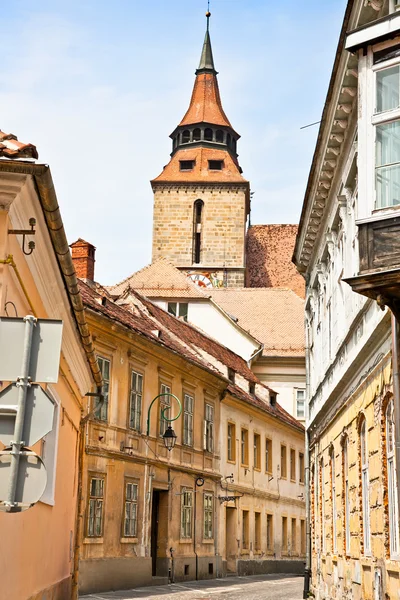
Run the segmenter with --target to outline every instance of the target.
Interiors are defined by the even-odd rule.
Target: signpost
[[[51,430],[53,421],[54,405],[50,398],[37,383],[57,383],[61,347],[62,321],[37,319],[29,314],[25,319],[0,317],[0,380],[16,381],[0,393],[0,441],[10,447],[0,454],[0,507],[9,512],[16,512],[28,508],[39,500],[45,489],[47,477],[45,467],[39,456],[26,447],[33,445]]]

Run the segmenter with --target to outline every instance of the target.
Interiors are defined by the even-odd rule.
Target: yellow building
[[[228,570],[241,572],[298,571],[302,568],[301,521],[304,517],[304,487],[299,463],[303,450],[304,428],[276,403],[276,395],[252,373],[245,360],[189,324],[167,312],[132,290],[127,305],[117,305],[105,289],[91,281],[94,247],[80,240],[71,246],[76,266],[82,279],[81,290],[107,392],[105,403],[96,419],[89,420],[86,432],[84,534],[81,545],[80,584],[82,593],[127,588],[150,583],[222,577]],[[225,515],[232,507],[241,518],[243,510],[249,513],[249,528],[244,546],[235,557],[227,556]],[[270,475],[266,474],[260,446],[259,466],[252,462],[253,430],[257,425],[260,444],[273,439],[275,461],[279,456],[281,441],[287,448],[287,473],[282,478],[276,466],[269,465]],[[281,528],[281,515],[287,515],[288,536],[292,519],[296,519],[293,551],[287,539],[283,552],[278,534],[270,554],[259,536],[269,523],[267,514],[274,516],[274,527]],[[248,429],[247,464],[235,464],[226,454],[229,416],[237,422],[236,436],[229,441],[236,446],[239,442],[240,426]],[[171,424],[177,435],[176,446],[168,453],[163,438],[166,427],[160,412],[178,416],[178,404],[172,397],[162,396],[155,401],[150,412],[150,428],[147,436],[147,415],[152,401],[160,394],[175,394],[182,403],[182,415]],[[292,480],[288,476],[291,449],[295,450]],[[242,531],[227,523],[230,532],[241,539]],[[252,528],[253,509],[257,515],[257,528]],[[227,501],[225,496],[234,494],[236,499]],[[252,551],[257,537],[257,550]],[[234,471],[234,480],[227,478]]]
[[[38,600],[45,597],[52,600],[69,600],[76,566],[75,557],[76,504],[79,484],[79,445],[81,416],[87,392],[91,391],[94,379],[101,385],[101,380],[83,312],[72,261],[69,253],[49,167],[31,162],[38,157],[35,146],[19,143],[15,136],[0,132],[0,316],[5,317],[23,317],[30,315],[43,319],[63,320],[63,329],[58,383],[42,385],[54,403],[53,429],[32,448],[43,459],[47,472],[47,485],[40,501],[24,512],[5,512],[4,498],[0,498],[0,536],[3,548],[0,558],[0,600]],[[16,234],[14,230],[27,230],[31,232],[24,236]],[[8,382],[0,382],[1,392],[7,387]]]

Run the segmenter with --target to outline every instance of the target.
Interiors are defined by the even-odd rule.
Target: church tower
[[[244,287],[246,225],[250,207],[249,182],[243,178],[237,155],[237,142],[240,136],[233,128],[222,107],[209,32],[209,11],[205,38],[189,107],[182,120],[170,136],[172,140],[171,160],[164,168],[161,174],[151,182],[154,196],[152,261],[164,256],[198,283],[209,286]]]

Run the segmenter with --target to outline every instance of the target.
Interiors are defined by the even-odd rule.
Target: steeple
[[[211,14],[209,11],[206,13],[207,19],[207,27],[203,46],[200,61],[199,66],[196,72],[196,76],[201,72],[207,71],[211,71],[216,75],[217,73],[215,69],[214,64],[211,42],[209,30],[209,21]]]

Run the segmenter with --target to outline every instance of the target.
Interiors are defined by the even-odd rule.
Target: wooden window
[[[336,498],[336,477],[335,462],[334,449],[332,446],[330,453],[331,477],[331,507],[332,511],[331,515],[332,521],[332,550],[335,554],[337,551],[337,521]]]
[[[291,520],[291,552],[293,553],[297,553],[297,533],[296,526],[297,526],[295,517],[294,519],[293,517]]]
[[[102,375],[103,381],[103,389],[104,401],[99,410],[95,414],[95,418],[104,421],[108,420],[109,391],[110,383],[110,361],[102,357],[98,356],[97,358],[100,370]],[[97,397],[95,397],[95,409],[99,406],[101,400]]]
[[[194,404],[194,400],[193,396],[185,393],[184,396],[184,404],[183,411],[184,409],[183,420],[183,444],[189,446],[193,446],[193,424]]]
[[[254,547],[256,551],[262,550],[261,549],[261,515],[259,512],[255,512],[255,528]]]
[[[183,489],[181,496],[181,538],[190,538],[192,537],[193,499],[193,491],[191,490]]]
[[[171,418],[171,400],[170,396],[166,395],[162,395],[159,399],[160,400],[159,407],[160,405],[159,414],[159,435],[162,437],[168,427],[168,422],[162,417]],[[165,384],[161,384],[160,389],[160,394],[171,394],[171,387]]]
[[[249,511],[243,509],[242,514],[242,548],[244,549],[248,549],[249,547]]]
[[[131,375],[130,405],[129,422],[129,427],[137,431],[140,431],[141,425],[142,400],[143,388],[143,376],[140,374],[132,370]]]
[[[361,467],[361,486],[362,508],[363,530],[364,553],[370,553],[370,527],[369,494],[369,484],[368,461],[367,433],[365,417],[362,421],[360,428],[360,445]]]
[[[301,555],[305,555],[306,551],[306,533],[305,520],[301,518],[300,523],[300,533]]]
[[[204,496],[204,539],[213,539],[213,495],[209,493],[205,493]]]
[[[254,468],[258,470],[262,469],[261,468],[261,438],[259,434],[255,433],[254,432],[253,443],[253,449],[254,457],[253,455],[254,463]]]
[[[288,532],[287,517],[282,517],[282,553],[286,553],[288,548]]]
[[[387,477],[388,499],[389,529],[390,556],[398,556],[399,552],[399,536],[398,513],[398,502],[396,478],[395,463],[395,443],[394,420],[394,409],[393,400],[390,400],[385,411],[386,445]]]
[[[214,406],[206,403],[205,406],[204,432],[204,449],[210,453],[214,451]]]
[[[241,431],[241,464],[245,466],[248,466],[249,462],[248,449],[248,430],[242,428]]]
[[[300,483],[304,483],[305,479],[305,470],[304,459],[304,455],[303,453],[299,453],[299,481]]]
[[[266,438],[265,443],[265,468],[266,472],[272,474],[273,467],[272,464],[272,458],[273,460],[272,451],[272,440],[268,438]]]
[[[272,514],[268,514],[266,515],[267,519],[267,525],[266,538],[267,550],[271,552],[272,550],[273,552],[273,516]]]
[[[228,461],[236,462],[236,426],[232,423],[227,423],[227,455]]]
[[[286,479],[287,477],[287,450],[286,445],[281,444],[281,478]]]
[[[296,481],[296,453],[295,449],[290,449],[290,477],[291,481]]]
[[[137,537],[137,520],[138,486],[136,483],[129,482],[125,482],[125,495],[124,518],[124,528],[123,535],[127,537]]]
[[[88,512],[87,529],[87,537],[101,537],[103,533],[103,515],[104,499],[105,477],[100,475],[90,477],[89,482]]]

